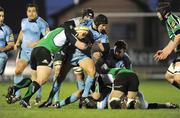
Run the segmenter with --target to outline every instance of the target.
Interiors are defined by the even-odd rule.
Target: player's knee
[[[38,80],[36,80],[38,84],[39,82],[39,85],[44,85],[42,84],[46,83],[47,79],[37,79]]]
[[[87,71],[87,75],[91,77],[94,77],[96,72],[95,69],[96,68],[88,68]]]
[[[23,70],[19,68],[16,68],[15,73],[15,75],[18,75],[22,74]]]
[[[168,80],[172,79],[173,76],[167,73],[165,75],[165,79]]]
[[[82,90],[78,90],[73,94],[79,98],[81,97],[83,90],[82,88]]]

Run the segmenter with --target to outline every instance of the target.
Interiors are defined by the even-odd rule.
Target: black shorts
[[[139,81],[137,75],[134,73],[119,73],[116,77],[116,79],[114,81],[114,90],[116,90],[124,92],[126,95],[128,91],[130,91],[137,92],[138,90],[139,85]]]
[[[94,79],[98,79],[95,81],[94,82],[91,88],[92,92],[95,92],[97,88],[96,89],[97,85],[96,87],[96,81],[99,85],[98,86],[98,91],[101,95],[98,101],[102,101],[107,95],[111,93],[112,88],[112,84],[108,84],[104,82],[102,77],[100,76],[99,76]]]
[[[42,65],[52,67],[53,63],[53,57],[48,49],[47,49],[43,47],[38,47],[34,48],[31,54],[30,63],[31,68],[34,70],[38,69],[37,68],[37,66]]]

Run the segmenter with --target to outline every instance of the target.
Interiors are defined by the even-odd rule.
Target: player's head
[[[26,9],[27,16],[29,20],[33,20],[37,18],[38,14],[38,6],[35,4],[27,4]]]
[[[171,7],[169,2],[162,2],[158,3],[156,11],[157,11],[157,15],[160,20],[162,21],[166,21],[167,17],[171,12]]]
[[[82,18],[85,20],[89,19],[93,19],[94,17],[94,11],[90,8],[86,8],[88,9],[84,9],[82,13]]]
[[[99,15],[95,17],[94,22],[95,25],[97,30],[99,31],[97,32],[103,32],[101,33],[106,32],[108,23],[108,19],[105,15],[101,14],[99,14]]]
[[[85,42],[88,42],[93,40],[93,36],[91,32],[88,27],[82,26],[78,26],[74,28],[77,33],[77,38]]]
[[[114,47],[114,54],[116,58],[122,58],[127,49],[127,43],[126,42],[122,40],[119,40],[115,42]]]
[[[0,8],[0,25],[2,25],[4,21],[4,10],[1,6]]]

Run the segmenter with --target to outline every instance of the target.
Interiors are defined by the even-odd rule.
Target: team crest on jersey
[[[172,28],[175,28],[176,24],[177,25],[175,21],[172,21],[170,24]]]

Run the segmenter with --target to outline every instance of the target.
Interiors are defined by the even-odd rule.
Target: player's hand
[[[154,60],[157,61],[163,60],[166,59],[169,54],[170,53],[166,53],[166,51],[162,50],[158,50],[154,56]]]
[[[14,50],[17,50],[20,45],[21,44],[17,43],[14,45]]]
[[[4,48],[0,48],[0,52],[4,52]]]
[[[35,42],[30,42],[32,43],[28,43],[27,47],[29,48],[33,48],[38,44]]]

